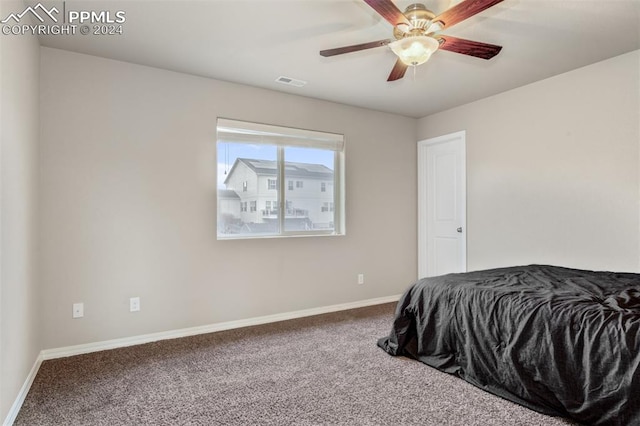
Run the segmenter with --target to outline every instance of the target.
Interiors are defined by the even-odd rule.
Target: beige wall
[[[47,48],[41,48],[41,252],[43,348],[54,348],[392,295],[402,292],[417,275],[415,127],[414,119]],[[217,116],[345,134],[346,142],[347,236],[229,241],[216,241],[215,126]],[[70,310],[74,302],[85,302],[85,318],[72,320]],[[128,312],[128,298],[140,295],[142,310],[137,314]],[[357,273],[365,273],[367,283],[357,286]]]
[[[39,46],[34,36],[0,36],[0,158],[0,323],[0,421],[5,419],[32,367],[41,348],[37,293],[36,231],[37,227],[37,181],[38,97]],[[0,16],[5,17],[11,12],[25,7],[21,1],[12,2],[3,0],[0,4]]]
[[[418,140],[466,129],[467,156],[468,266],[470,270],[512,264],[545,263],[592,269],[640,271],[639,183],[640,106],[640,50],[422,119],[418,122]]]

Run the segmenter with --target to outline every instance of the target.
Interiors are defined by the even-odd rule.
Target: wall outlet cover
[[[83,303],[75,303],[73,304],[72,313],[72,317],[75,318],[80,318],[84,316],[84,308]]]
[[[140,302],[140,298],[138,297],[133,297],[131,298],[130,299],[130,312],[135,312],[140,311],[141,307]]]

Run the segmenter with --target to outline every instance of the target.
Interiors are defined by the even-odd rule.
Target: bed
[[[568,417],[580,423],[598,425],[640,425],[640,274],[585,271],[552,266],[530,265],[424,278],[412,285],[398,302],[390,334],[377,342],[390,355],[413,358],[447,373],[453,374],[482,389],[545,414]]]

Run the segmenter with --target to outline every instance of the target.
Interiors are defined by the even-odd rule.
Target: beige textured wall
[[[5,419],[41,349],[37,293],[37,251],[36,247],[37,217],[37,165],[38,119],[38,100],[39,47],[35,36],[4,36],[0,37],[0,189],[0,417],[0,421]],[[12,2],[3,0],[0,4],[0,17],[25,7],[21,1]]]
[[[414,119],[57,50],[41,48],[41,252],[43,348],[53,348],[393,295],[401,292],[417,277],[415,127]],[[216,241],[215,128],[217,116],[237,119],[341,133],[346,137],[346,237],[323,237],[226,241]],[[71,319],[72,302],[85,302],[85,318]],[[140,295],[142,310],[137,314],[128,312],[128,298]],[[365,273],[366,284],[356,285],[357,273]]]
[[[418,140],[466,129],[467,152],[468,270],[506,265],[534,263],[559,264],[577,268],[640,271],[639,195],[640,191],[639,159],[640,129],[640,50],[421,119],[418,124]]]

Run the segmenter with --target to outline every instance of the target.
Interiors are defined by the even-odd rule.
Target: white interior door
[[[466,271],[466,192],[465,153],[465,131],[447,135],[418,142],[418,189],[419,195],[418,228],[419,236],[418,253],[419,277],[433,276]]]

